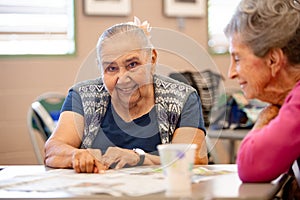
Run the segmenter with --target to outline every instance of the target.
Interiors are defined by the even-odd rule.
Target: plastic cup
[[[190,197],[192,192],[191,190],[192,182],[192,171],[194,164],[194,160],[195,150],[197,146],[196,144],[163,144],[157,146],[160,156],[161,164],[165,178],[166,184],[166,196],[171,197]]]

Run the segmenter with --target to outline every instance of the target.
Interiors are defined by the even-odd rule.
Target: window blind
[[[59,54],[57,55],[71,54],[75,52],[74,21],[74,0],[0,0],[0,55],[26,55],[30,54],[37,55],[44,55]]]

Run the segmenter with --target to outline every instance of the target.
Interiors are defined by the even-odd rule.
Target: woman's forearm
[[[45,165],[50,166],[48,167],[63,168],[72,168],[72,158],[74,154],[74,152],[78,150],[78,149],[71,146],[62,142],[54,140],[49,140],[45,145]]]
[[[156,155],[149,154],[147,153],[145,157],[144,165],[159,165],[160,163],[160,157]]]

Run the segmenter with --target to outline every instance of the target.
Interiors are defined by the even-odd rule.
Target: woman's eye
[[[107,72],[114,72],[118,71],[118,67],[112,66],[108,66],[106,69]]]
[[[234,60],[236,63],[240,61],[241,60],[237,57],[234,57]]]
[[[127,66],[128,70],[135,68],[136,66],[137,68],[138,63],[136,62],[132,62]]]

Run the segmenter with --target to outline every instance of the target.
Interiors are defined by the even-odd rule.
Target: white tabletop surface
[[[9,198],[14,199],[24,199],[28,198],[43,199],[47,199],[51,198],[60,199],[70,198],[75,199],[163,199],[170,199],[165,196],[164,187],[164,181],[161,177],[162,173],[156,170],[154,175],[146,170],[159,169],[159,166],[151,167],[146,167],[128,168],[124,170],[114,170],[105,174],[77,174],[72,170],[56,170],[50,169],[42,165],[19,165],[17,166],[0,166],[0,168],[4,168],[0,172],[0,198],[5,199]],[[192,199],[268,199],[277,192],[281,185],[279,179],[270,183],[244,184],[240,180],[236,171],[236,165],[208,165],[204,166],[194,166],[198,175],[193,178],[198,183],[193,183],[192,188]],[[87,192],[92,190],[88,190],[90,185],[74,190],[74,187],[66,187],[71,181],[86,180],[98,180],[102,180],[108,184],[107,181],[111,183],[111,189],[119,187],[118,191],[122,191],[119,186],[114,180],[121,183],[124,178],[128,180],[124,186],[126,190],[123,194],[98,194]],[[149,194],[143,195],[143,191],[147,191],[149,187]],[[36,191],[40,188],[44,188],[46,191]],[[102,187],[101,184],[96,186],[98,190]],[[56,189],[47,191],[47,187]],[[27,190],[24,190],[25,186],[29,186]],[[60,185],[66,186],[59,189]],[[158,192],[151,193],[152,190]],[[32,179],[38,177],[38,179]]]

